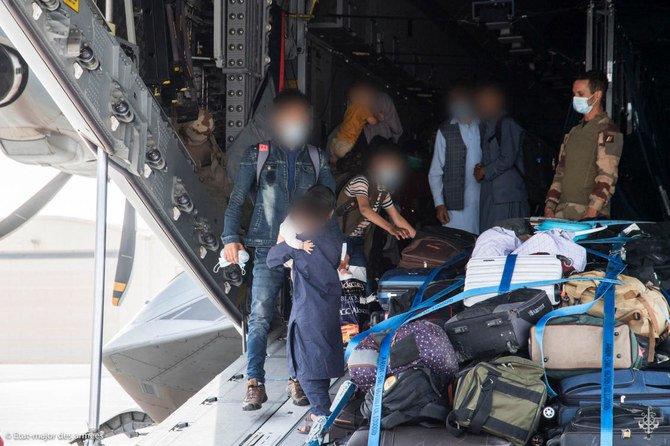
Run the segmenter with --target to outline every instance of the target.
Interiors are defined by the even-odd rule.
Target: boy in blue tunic
[[[335,196],[329,188],[316,184],[293,205],[303,217],[301,225],[306,230],[297,236],[302,240],[311,240],[313,247],[311,252],[291,247],[285,242],[279,243],[270,249],[267,256],[267,265],[271,268],[280,268],[287,260],[293,260],[292,280],[293,284],[293,302],[287,331],[287,355],[289,374],[298,379],[311,405],[307,426],[300,431],[306,433],[313,420],[329,414],[330,399],[329,394],[330,379],[344,376],[343,347],[339,318],[341,286],[337,270],[340,260],[343,237],[337,226],[329,222],[335,206]]]

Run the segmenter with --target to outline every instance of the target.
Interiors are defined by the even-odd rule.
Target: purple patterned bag
[[[388,369],[390,374],[395,374],[414,367],[425,367],[448,380],[452,379],[458,371],[458,357],[445,332],[438,324],[425,320],[417,320],[399,328],[394,336],[391,347],[390,363]],[[361,389],[366,391],[374,386],[379,348],[383,335],[376,334],[367,337],[359,344],[349,358],[348,367],[352,381]]]

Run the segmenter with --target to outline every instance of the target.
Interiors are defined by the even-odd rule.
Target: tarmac
[[[0,364],[0,434],[5,446],[66,445],[75,437],[87,431],[89,388],[89,364]],[[101,399],[100,421],[103,422],[121,412],[133,409],[140,410],[138,406],[103,367]],[[127,446],[136,444],[139,438],[129,438],[123,434],[103,441],[106,446]]]

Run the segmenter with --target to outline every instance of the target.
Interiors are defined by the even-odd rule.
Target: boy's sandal
[[[306,415],[304,419],[303,418],[304,424],[296,429],[301,434],[309,434],[313,425],[315,420],[312,417],[312,416],[311,412]]]

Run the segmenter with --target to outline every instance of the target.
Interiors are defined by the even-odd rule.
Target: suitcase
[[[402,250],[400,262],[398,266],[401,268],[429,268],[436,267],[441,265],[452,257],[466,249],[473,246],[476,240],[476,235],[458,229],[438,227],[429,227],[421,230],[410,244]]]
[[[514,284],[533,281],[552,280],[560,279],[562,275],[562,263],[557,257],[549,255],[521,255],[517,257],[511,283]],[[478,258],[473,258],[467,263],[464,290],[475,288],[495,286],[500,284],[507,257]],[[471,297],[464,300],[465,306],[471,306],[496,295],[496,293],[492,293]],[[554,285],[540,288],[547,293],[553,305],[557,305],[560,301]]]
[[[422,446],[426,445],[437,446],[512,446],[511,442],[489,435],[481,435],[467,434],[457,437],[452,435],[446,428],[442,427],[403,426],[381,431],[380,440],[380,446]],[[353,433],[346,446],[367,446],[369,433],[368,428],[362,428]]]
[[[633,370],[616,370],[614,374],[614,400],[621,403],[657,407],[663,415],[670,419],[670,374],[666,372]],[[601,393],[601,374],[596,372],[562,379],[560,385],[559,424],[564,425],[570,422],[580,407],[599,404]]]
[[[444,328],[452,344],[459,354],[459,361],[464,362],[476,359],[491,359],[499,354],[508,352],[514,354],[518,351],[527,349],[529,336],[531,327],[545,314],[553,309],[552,304],[545,291],[537,289],[522,289],[494,297],[465,309],[450,319],[444,324]]]
[[[670,446],[670,428],[658,409],[650,406],[642,406],[628,405],[618,406],[614,405],[614,411],[613,446]],[[566,426],[562,433],[547,442],[547,446],[592,446],[600,444],[600,406],[596,405],[580,409],[573,420]]]
[[[544,365],[547,376],[558,378],[592,372],[602,369],[602,319],[587,315],[563,317],[551,320],[545,327],[543,341],[544,358],[542,358],[537,340],[535,326],[531,330],[529,350],[531,359],[535,362]],[[641,365],[644,352],[641,352],[636,338],[626,324],[619,324],[615,326],[614,349],[614,369],[630,369]]]
[[[377,294],[377,298],[380,304],[385,311],[389,310],[390,302],[394,300],[399,301],[411,301],[415,293],[425,280],[430,273],[430,269],[421,268],[417,269],[401,269],[399,268],[390,270],[383,274],[378,283]]]
[[[410,307],[417,290],[419,289],[430,273],[431,269],[393,269],[386,272],[379,281],[377,292],[377,298],[383,310],[392,315],[404,312]],[[459,273],[458,268],[455,269],[446,269],[439,274],[434,283],[427,288],[424,294],[424,299],[431,297],[434,293],[438,292],[454,283],[452,279]]]

